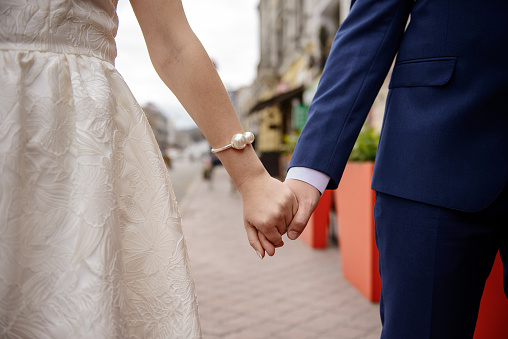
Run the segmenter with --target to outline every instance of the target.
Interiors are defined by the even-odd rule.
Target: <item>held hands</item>
[[[283,245],[282,237],[287,231],[289,239],[294,240],[298,238],[306,226],[319,201],[321,193],[313,186],[300,180],[289,179],[283,183],[265,174],[242,185],[240,192],[242,196],[244,215],[244,224],[250,244],[256,251],[261,259],[267,254],[273,256],[276,248]]]
[[[298,210],[297,199],[288,186],[270,176],[266,172],[249,180],[242,184],[239,190],[242,197],[244,217],[244,224],[250,244],[256,251],[261,259],[265,256],[265,250],[268,255],[273,256],[275,252],[275,248],[283,245],[282,235],[286,233],[287,226],[292,222],[293,216]]]

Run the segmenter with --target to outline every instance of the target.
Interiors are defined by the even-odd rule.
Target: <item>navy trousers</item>
[[[471,213],[452,210],[408,200],[377,192],[374,211],[376,226],[376,241],[379,251],[379,267],[382,280],[380,309],[383,326],[381,339],[469,339],[473,337],[480,302],[486,280],[489,275],[496,255],[499,249],[504,267],[504,288],[508,298],[508,185],[494,203],[484,210]]]

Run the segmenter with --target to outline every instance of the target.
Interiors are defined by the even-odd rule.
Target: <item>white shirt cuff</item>
[[[319,171],[310,168],[302,167],[293,167],[289,169],[287,174],[286,179],[294,179],[302,181],[307,183],[313,186],[317,189],[323,194],[329,182],[330,178],[329,176]]]

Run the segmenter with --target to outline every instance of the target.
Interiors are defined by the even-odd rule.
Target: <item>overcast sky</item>
[[[183,4],[189,23],[211,57],[217,64],[219,74],[228,89],[234,89],[251,83],[255,78],[259,55],[259,28],[257,7],[259,0],[183,0]],[[116,66],[126,81],[134,95],[142,106],[150,101],[155,104],[172,119],[178,128],[187,128],[195,125],[173,95],[156,74],[150,61],[140,29],[128,0],[120,0],[118,5],[119,27],[117,38],[118,55],[116,61]]]

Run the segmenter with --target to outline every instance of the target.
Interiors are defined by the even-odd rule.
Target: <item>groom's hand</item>
[[[318,189],[308,183],[294,179],[289,179],[284,182],[293,192],[296,197],[298,204],[298,209],[287,229],[287,235],[289,239],[294,240],[298,238],[305,228],[313,212],[317,206],[321,195]]]

